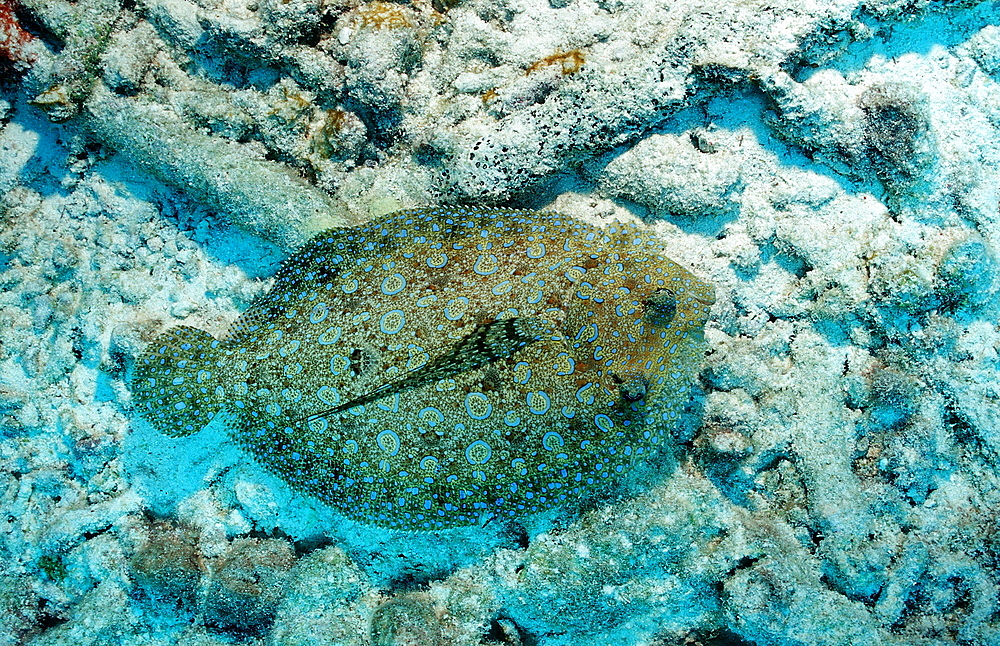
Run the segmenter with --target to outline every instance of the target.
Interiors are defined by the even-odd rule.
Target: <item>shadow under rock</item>
[[[915,17],[907,16],[907,22],[881,22],[873,16],[861,16],[861,21],[877,32],[871,37],[852,42],[845,46],[842,53],[824,61],[822,65],[812,65],[803,61],[789,72],[797,82],[804,82],[816,71],[831,68],[836,69],[846,76],[863,70],[875,55],[892,61],[908,54],[928,55],[936,48],[950,49],[965,42],[984,28],[997,23],[998,2],[983,2],[970,8],[958,2],[951,9],[931,9]]]

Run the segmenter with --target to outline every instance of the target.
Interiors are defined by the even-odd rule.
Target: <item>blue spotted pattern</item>
[[[497,209],[433,208],[397,212],[361,227],[325,231],[285,261],[272,288],[239,319],[222,341],[190,326],[169,329],[139,357],[131,385],[138,411],[162,433],[178,436],[194,433],[223,411],[233,438],[282,479],[354,519],[384,526],[415,530],[453,527],[540,511],[578,496],[589,486],[622,473],[661,444],[678,418],[703,351],[703,327],[714,299],[713,288],[665,257],[663,243],[640,228],[615,222],[602,229],[557,213]]]

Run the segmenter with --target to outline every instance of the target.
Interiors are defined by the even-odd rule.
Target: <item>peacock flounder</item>
[[[591,484],[617,476],[657,447],[676,423],[703,352],[703,327],[714,299],[713,288],[662,255],[664,244],[639,228],[617,222],[601,229],[558,213],[454,207],[400,211],[358,228],[328,230],[285,260],[270,291],[258,300],[220,341],[195,327],[174,327],[155,340],[138,361],[131,387],[140,413],[160,431],[175,437],[195,432],[221,413],[234,439],[281,478],[358,521],[405,529],[448,528],[544,510],[576,496]]]

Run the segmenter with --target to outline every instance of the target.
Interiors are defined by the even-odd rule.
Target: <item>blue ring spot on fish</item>
[[[339,391],[336,388],[325,385],[317,390],[316,394],[317,398],[325,404],[332,406],[335,406],[341,403],[341,399]]]
[[[397,272],[383,278],[380,287],[381,290],[384,295],[389,296],[395,295],[402,291],[406,287],[407,283],[405,278],[402,274]]]
[[[401,441],[399,435],[394,431],[390,429],[385,429],[376,436],[376,442],[380,449],[381,449],[390,455],[390,457],[398,454],[401,446]]]
[[[510,292],[514,288],[510,280],[506,280],[493,287],[491,291],[493,295],[497,296],[501,296]]]
[[[530,364],[524,361],[516,363],[513,370],[515,383],[522,385],[526,385],[531,378],[532,372],[530,366]]]
[[[544,391],[534,391],[526,393],[526,401],[529,411],[536,415],[543,415],[548,412],[551,406],[551,400],[548,394]]]
[[[342,327],[338,326],[331,326],[324,331],[317,339],[317,343],[321,345],[331,345],[335,344],[339,341],[342,334]]]
[[[405,313],[400,309],[395,309],[387,312],[380,317],[379,324],[380,331],[385,334],[392,335],[396,334],[404,328],[406,323]]]
[[[473,266],[473,271],[477,274],[483,276],[488,276],[497,272],[499,268],[499,263],[497,257],[493,254],[480,254]]]
[[[557,357],[563,365],[556,365],[557,372],[556,373],[557,376],[565,376],[573,374],[575,371],[575,360],[568,353],[562,352]]]
[[[487,463],[492,456],[492,447],[486,442],[482,440],[477,440],[468,445],[465,451],[465,457],[469,464],[474,465],[483,465]]]
[[[301,346],[301,342],[297,340],[293,340],[281,348],[279,350],[279,355],[283,357],[287,357],[296,352]]]
[[[469,301],[467,297],[461,296],[449,300],[445,308],[444,314],[446,319],[453,321],[460,319],[465,313],[468,307]]]
[[[429,425],[428,426],[433,427],[445,420],[445,416],[438,408],[431,406],[421,409],[418,413],[418,417]]]
[[[329,370],[332,375],[337,376],[346,373],[351,363],[350,359],[340,354],[336,354],[329,358]]]
[[[561,434],[555,431],[548,431],[543,435],[542,442],[542,446],[549,451],[555,451],[565,445],[565,442]]]
[[[439,251],[437,251],[428,256],[426,263],[430,268],[437,269],[443,268],[448,263],[448,257],[446,253]]]
[[[480,392],[467,393],[464,402],[465,409],[468,415],[474,419],[479,420],[487,419],[492,413],[493,407],[486,395]]]
[[[310,313],[310,323],[315,324],[323,322],[327,317],[329,313],[329,309],[325,302],[320,302],[314,306]]]

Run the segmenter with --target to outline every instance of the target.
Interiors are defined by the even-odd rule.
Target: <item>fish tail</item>
[[[180,437],[196,432],[209,423],[225,405],[224,390],[220,383],[222,354],[217,340],[208,333],[188,326],[178,326],[167,331],[155,339],[138,358],[130,387],[137,411],[159,431],[167,436]]]

